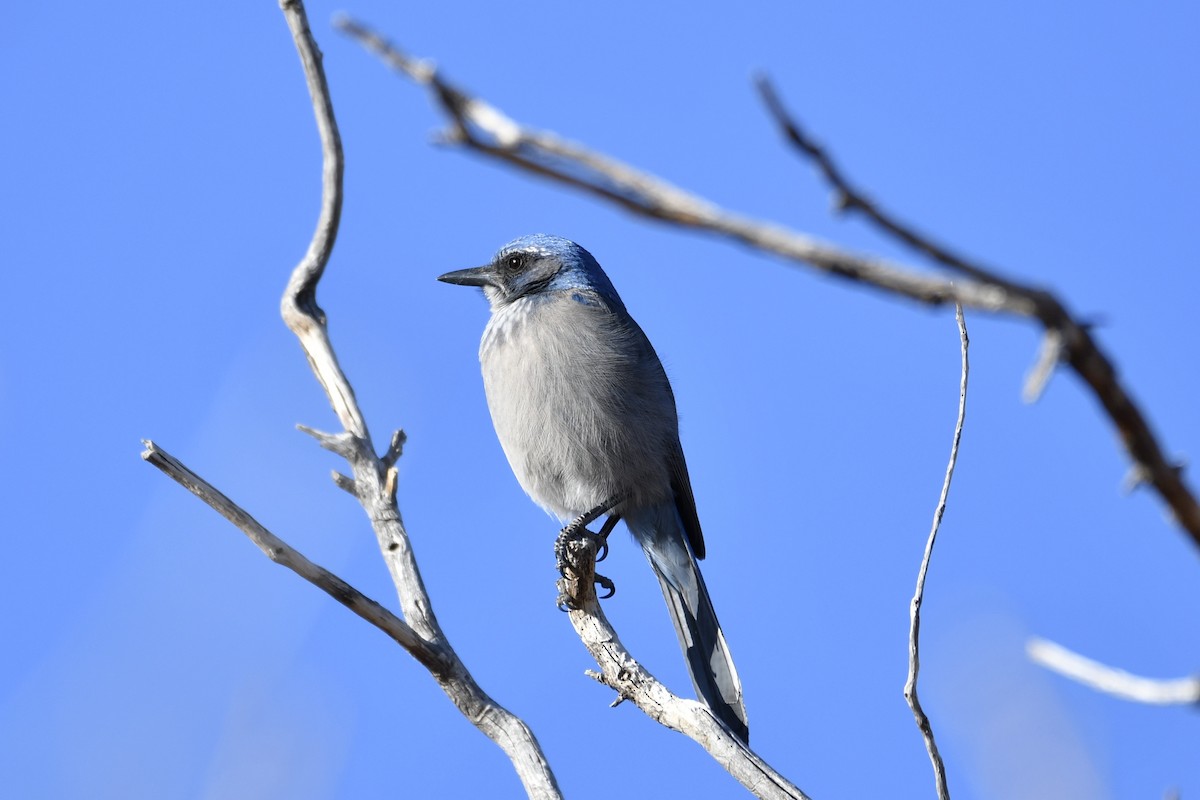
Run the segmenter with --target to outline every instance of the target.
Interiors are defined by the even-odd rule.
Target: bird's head
[[[621,301],[610,281],[594,257],[581,246],[565,238],[544,234],[535,234],[516,239],[502,247],[487,265],[450,272],[439,276],[438,280],[452,284],[482,287],[493,309],[503,306],[520,298],[541,293],[575,289],[589,289],[615,305],[620,305]]]

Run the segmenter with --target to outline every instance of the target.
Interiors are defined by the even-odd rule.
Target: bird
[[[741,684],[697,562],[705,557],[705,544],[681,442],[675,398],[662,363],[646,335],[631,316],[606,273],[592,254],[571,240],[545,233],[520,237],[503,246],[486,265],[439,275],[441,282],[482,288],[492,312],[481,338],[479,356],[487,401],[497,437],[519,484],[536,503],[565,523],[592,511],[594,520],[609,506],[604,536],[620,518],[640,545],[661,586],[697,695],[738,738],[748,743],[748,725]]]

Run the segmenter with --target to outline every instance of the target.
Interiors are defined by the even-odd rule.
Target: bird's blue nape
[[[562,265],[559,271],[542,290],[555,291],[571,289],[590,289],[616,307],[623,309],[624,305],[610,280],[594,256],[584,248],[571,240],[554,235],[538,233],[520,237],[504,245],[496,255],[495,262],[514,252],[534,252],[541,256],[557,258]]]

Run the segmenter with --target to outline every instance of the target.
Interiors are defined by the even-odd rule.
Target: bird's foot
[[[594,561],[602,560],[603,555],[607,555],[607,536],[615,522],[616,517],[611,517],[612,525],[606,524],[600,533],[595,533],[585,528],[575,528],[568,526],[562,530],[556,540],[555,551],[558,572],[564,578],[570,579],[575,571],[572,566],[572,558],[568,549],[572,542],[589,541],[594,545],[598,554]],[[606,599],[615,595],[615,584],[610,578],[598,573],[593,573],[593,583],[605,590],[604,594],[598,595],[598,599]],[[580,606],[564,593],[560,593],[557,602],[558,607],[564,611],[575,610]]]
[[[577,518],[561,530],[556,540],[555,551],[557,569],[562,578],[569,578],[568,571],[573,572],[567,546],[573,541],[591,541],[596,549],[595,562],[603,561],[608,555],[607,538],[620,519],[620,515],[612,514],[605,521],[599,533],[593,533],[586,526],[621,502],[623,496],[616,496]],[[605,594],[599,595],[597,599],[606,599],[615,595],[615,585],[612,580],[598,573],[593,573],[593,582],[605,590]],[[578,604],[564,593],[560,593],[557,602],[558,607],[564,611],[574,610],[578,608]]]

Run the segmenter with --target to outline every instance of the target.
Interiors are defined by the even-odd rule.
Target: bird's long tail
[[[636,511],[625,516],[627,526],[641,545],[660,583],[697,694],[742,741],[748,742],[748,726],[741,685],[705,584],[685,535],[679,515],[672,504],[655,508]]]

